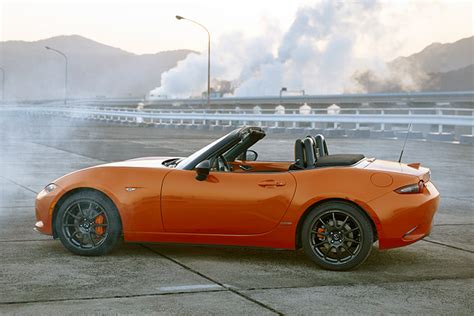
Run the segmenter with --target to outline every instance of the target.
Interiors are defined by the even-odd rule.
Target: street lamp
[[[56,49],[52,48],[48,46],[45,46],[46,49],[49,50],[53,51],[63,56],[65,60],[65,78],[64,97],[64,102],[65,106],[67,104],[67,100],[68,80],[68,59],[66,55],[62,52]]]
[[[198,25],[206,31],[208,35],[208,75],[207,94],[207,107],[210,108],[210,57],[211,51],[210,53],[211,45],[211,38],[209,30],[203,25],[200,23],[196,21],[177,15],[176,14],[176,19],[179,20],[186,20]]]
[[[279,97],[279,103],[281,106],[282,102],[282,98],[281,100],[282,96],[282,93],[287,91],[287,88],[286,87],[282,87],[280,90]]]
[[[2,102],[3,102],[5,98],[5,71],[4,69],[0,67],[0,71],[2,72],[2,99],[1,98]]]

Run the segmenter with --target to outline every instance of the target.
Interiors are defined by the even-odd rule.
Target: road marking
[[[220,289],[224,290],[226,289],[217,284],[198,284],[196,285],[186,285],[176,286],[160,287],[157,289],[161,292],[190,292],[206,290],[213,290]]]
[[[442,242],[434,240],[430,238],[423,238],[422,241],[434,244],[440,245],[454,249],[467,252],[470,253],[474,253],[474,251],[468,249],[462,248],[462,245],[459,246]]]

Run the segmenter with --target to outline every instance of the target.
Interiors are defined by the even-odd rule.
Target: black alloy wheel
[[[121,224],[117,209],[112,201],[99,192],[93,191],[78,192],[67,198],[61,206],[56,216],[55,225],[56,232],[64,246],[73,253],[83,255],[101,255],[110,251],[116,244],[120,238],[121,230]]]
[[[369,220],[366,214],[356,206],[342,201],[336,201],[322,204],[312,210],[304,222],[302,232],[302,241],[303,247],[307,255],[320,266],[326,269],[333,270],[346,270],[354,268],[358,266],[364,262],[370,253],[374,238],[374,234]]]

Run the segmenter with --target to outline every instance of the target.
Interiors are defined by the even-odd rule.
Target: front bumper
[[[426,182],[424,193],[416,194],[399,194],[395,192],[391,192],[368,203],[378,216],[380,223],[378,234],[379,240],[379,248],[384,249],[400,247],[413,243],[429,235],[431,231],[434,216],[439,204],[439,193],[436,188],[431,182]]]
[[[43,234],[49,235],[53,235],[52,219],[54,208],[55,203],[58,196],[59,196],[59,187],[52,192],[48,193],[44,190],[39,193],[36,198],[35,203],[35,208],[36,222],[34,228],[37,231]]]

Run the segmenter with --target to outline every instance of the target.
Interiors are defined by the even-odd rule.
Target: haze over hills
[[[159,85],[162,73],[176,66],[178,62],[190,54],[191,50],[180,50],[138,55],[76,35],[58,36],[33,42],[17,41],[0,42],[0,66],[6,70],[5,90],[7,99],[60,99],[63,95],[64,73],[64,61],[61,56],[44,48],[50,46],[65,52],[69,58],[69,96],[73,98],[94,97],[143,97],[151,90]],[[447,91],[474,90],[474,37],[470,37],[448,44],[433,43],[419,52],[406,57],[399,57],[387,63],[388,73],[383,74],[369,70],[362,71],[355,74],[353,80],[359,92]]]
[[[180,50],[159,52],[155,54],[148,54],[138,55],[76,35],[58,36],[33,42],[17,41],[0,42],[0,67],[4,68],[6,72],[5,88],[7,99],[48,99],[61,98],[63,94],[64,78],[64,60],[62,56],[51,51],[46,50],[44,46],[50,46],[62,51],[68,56],[69,68],[69,96],[74,98],[104,96],[109,97],[125,97],[129,96],[142,97],[150,90],[160,83],[161,73],[175,66],[179,60],[184,59],[192,50]]]
[[[399,57],[387,63],[388,74],[380,75],[371,71],[358,72],[353,79],[361,86],[363,91],[368,92],[389,92],[412,91],[459,91],[474,90],[474,36],[472,37],[464,38],[455,42],[442,44],[437,42],[429,45],[419,52],[406,57]]]

